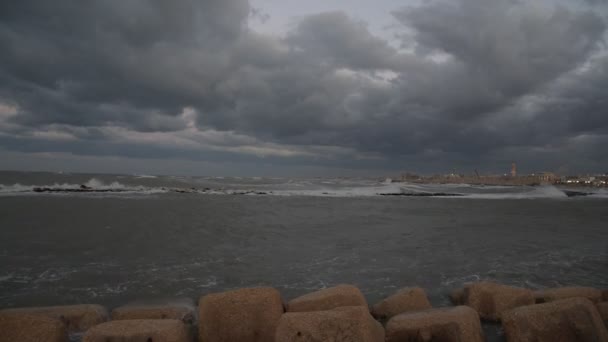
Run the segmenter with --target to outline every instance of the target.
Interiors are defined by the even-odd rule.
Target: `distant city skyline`
[[[608,2],[587,0],[544,0],[532,2],[505,0],[354,1],[236,0],[212,1],[105,1],[92,4],[62,0],[47,2],[24,0],[0,4],[0,169],[45,171],[248,176],[370,176],[393,175],[408,171],[424,174],[443,173],[454,169],[468,173],[511,173],[511,163],[517,163],[517,175],[547,170],[560,174],[591,174],[608,172]]]

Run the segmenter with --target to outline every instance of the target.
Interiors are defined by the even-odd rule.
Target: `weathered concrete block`
[[[598,289],[590,287],[560,287],[558,288],[553,288],[535,291],[534,295],[537,303],[542,303],[549,302],[562,299],[578,297],[586,298],[590,300],[595,303],[602,301],[602,291]]]
[[[451,302],[455,305],[464,305],[465,301],[465,287],[457,289],[451,291],[448,296],[449,296]]]
[[[379,319],[387,319],[404,312],[411,311],[423,310],[432,308],[424,290],[418,287],[413,288],[405,288],[398,291],[394,294],[374,305],[371,310],[373,316]]]
[[[367,303],[362,293],[357,287],[350,285],[340,285],[333,287],[324,289],[303,295],[288,302],[287,309],[288,312],[319,311],[330,310],[338,307],[351,306],[367,306]]]
[[[175,319],[191,325],[196,323],[197,319],[196,309],[194,303],[191,299],[180,298],[178,299],[171,299],[159,301],[139,302],[133,302],[123,306],[113,309],[111,314],[112,320],[143,319]]]
[[[269,342],[274,341],[274,336],[277,324],[284,311],[282,299],[278,291],[272,288],[248,288],[231,291],[211,294],[202,297],[199,301],[199,341],[204,342]]]
[[[340,342],[384,342],[384,330],[381,324],[373,319],[369,313],[367,308],[363,306],[351,306],[349,307],[342,307],[324,311],[292,312],[285,313],[281,318],[278,325],[275,338],[275,342],[323,342],[327,341]]]
[[[421,311],[404,313],[391,318],[387,324],[386,329],[386,342],[400,342],[404,341],[413,342],[439,341],[444,342],[483,342],[484,338],[478,313],[468,306],[455,306],[457,307],[433,309]]]
[[[111,341],[124,342],[191,342],[192,338],[191,334],[187,326],[182,322],[178,320],[162,319],[153,319],[149,320],[124,320],[112,321],[100,324],[93,327],[86,332],[83,338],[83,342],[107,342]]]
[[[583,298],[572,298],[516,308],[503,314],[502,325],[508,342],[528,342],[590,341],[601,342],[608,342],[608,333],[595,306],[590,300]]]
[[[26,313],[16,312],[0,312],[0,342],[68,342],[68,337],[66,327],[59,319],[41,315],[34,315]]]
[[[477,282],[465,287],[464,301],[466,305],[471,307],[477,311],[482,319],[494,321],[500,320],[503,313],[511,309],[521,306],[530,305],[535,303],[535,299],[532,291],[527,289],[515,287],[489,282]]]
[[[602,303],[598,303],[596,307],[597,307],[599,313],[604,323],[604,324],[608,329],[608,302],[600,302]]]
[[[35,315],[40,315],[58,319],[64,323],[69,333],[70,332],[78,332],[85,331],[93,326],[101,323],[107,321],[108,317],[108,313],[105,307],[93,304],[85,304],[81,305],[52,306],[48,307],[34,307],[7,309],[0,311],[0,312],[15,313],[25,313]]]

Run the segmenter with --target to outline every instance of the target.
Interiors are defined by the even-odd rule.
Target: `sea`
[[[425,289],[433,306],[449,306],[448,293],[468,282],[488,280],[535,289],[571,285],[608,288],[608,190],[595,188],[561,188],[554,186],[495,186],[408,184],[380,178],[314,178],[200,177],[52,173],[0,171],[0,308],[87,303],[98,303],[110,308],[136,300],[183,297],[195,299],[209,293],[251,286],[271,286],[277,288],[286,300],[315,290],[339,284],[358,285],[371,304],[403,287],[419,286]],[[489,340],[501,340],[500,326],[484,326]]]

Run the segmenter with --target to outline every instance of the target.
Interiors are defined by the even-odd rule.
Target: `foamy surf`
[[[600,199],[608,198],[607,189],[563,189],[553,186],[530,187],[526,186],[491,186],[460,184],[434,184],[400,183],[389,180],[351,179],[285,179],[210,177],[199,178],[181,177],[164,177],[150,178],[137,175],[109,177],[90,178],[82,183],[55,183],[44,185],[26,185],[19,183],[8,185],[0,185],[0,196],[59,194],[64,195],[96,196],[105,195],[116,196],[131,195],[140,196],[170,193],[179,194],[210,195],[287,196],[347,198],[348,197],[422,197],[484,199],[493,200],[558,199],[562,200],[571,197],[580,197]]]
[[[56,183],[45,185],[24,185],[17,183],[10,185],[6,185],[0,184],[0,196],[20,195],[41,194],[67,194],[84,193],[89,194],[104,193],[143,194],[150,194],[167,192],[161,188],[153,188],[141,186],[128,187],[121,183],[115,181],[109,183],[105,183],[95,178],[92,178],[82,184],[62,183],[63,184]]]
[[[542,186],[540,187],[534,188],[531,190],[527,189],[516,192],[493,193],[489,193],[467,194],[464,198],[479,199],[565,199],[569,196],[563,191],[554,186]]]

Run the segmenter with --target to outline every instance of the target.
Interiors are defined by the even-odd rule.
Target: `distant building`
[[[412,181],[416,181],[421,179],[422,178],[418,175],[413,173],[407,172],[401,174],[401,181],[405,182]]]
[[[517,168],[516,163],[512,163],[511,168],[511,175],[512,177],[516,177],[517,175]]]
[[[541,172],[536,175],[541,183],[555,183],[558,179],[559,181],[559,177],[553,173],[549,172]]]

